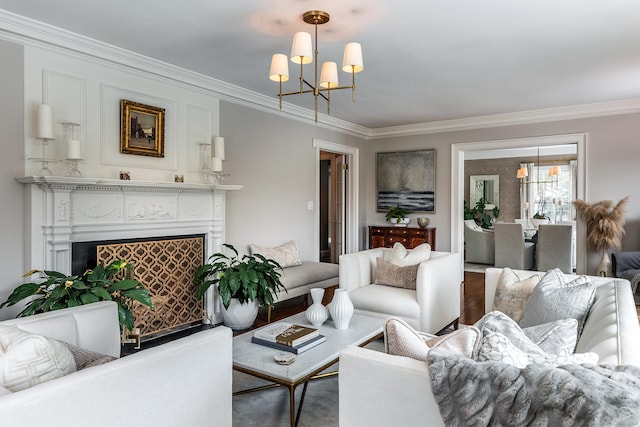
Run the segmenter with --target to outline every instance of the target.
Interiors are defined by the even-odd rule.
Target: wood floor
[[[473,324],[484,315],[484,273],[464,272],[464,282],[461,292],[461,298],[462,302],[460,324]],[[272,312],[272,321],[276,321],[303,311],[308,307],[308,302],[306,297],[300,297],[278,303]],[[337,286],[326,289],[322,304],[327,304],[331,301],[334,291]],[[265,325],[267,318],[265,311],[261,311],[255,325],[257,327]]]

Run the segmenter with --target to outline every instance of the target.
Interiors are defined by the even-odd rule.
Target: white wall
[[[23,96],[23,50],[22,46],[6,42],[0,40],[0,56],[2,60],[2,79],[0,79],[0,129],[2,129],[2,154],[0,158],[0,193],[3,205],[0,211],[0,234],[1,238],[0,253],[0,302],[5,301],[12,289],[21,283],[21,276],[28,269],[24,264],[25,240],[25,204],[26,200],[22,186],[14,178],[23,175],[24,137],[22,100]],[[14,317],[18,310],[12,307],[3,309],[0,318],[4,319]]]

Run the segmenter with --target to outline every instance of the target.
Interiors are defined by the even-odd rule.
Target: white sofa
[[[341,427],[360,426],[439,426],[443,425],[439,410],[431,392],[428,369],[425,362],[353,346],[342,350],[340,357],[339,396],[339,418]],[[598,285],[593,305],[576,348],[576,352],[595,352],[600,356],[600,363],[640,365],[640,328],[629,282],[625,280],[592,276],[591,280]],[[498,278],[502,269],[490,268],[486,270],[485,287],[485,311],[491,311]],[[535,273],[531,271],[516,271],[523,278]]]
[[[377,248],[343,255],[341,255],[339,265],[339,287],[348,290],[356,312],[382,318],[393,315],[401,318],[418,330],[430,333],[435,333],[458,320],[460,316],[460,287],[462,280],[460,254],[454,253],[432,251],[429,260],[419,264],[415,290],[373,284],[376,277],[376,258],[380,257],[388,261],[393,250],[388,248]]]
[[[4,427],[32,426],[63,427],[88,426],[97,427],[130,426],[232,426],[232,334],[229,328],[217,327],[101,365],[87,368],[24,390],[0,396],[0,424]],[[119,329],[116,304],[112,302],[101,302],[2,322],[0,325],[12,325],[24,330],[64,341],[91,351],[118,357],[120,353]]]

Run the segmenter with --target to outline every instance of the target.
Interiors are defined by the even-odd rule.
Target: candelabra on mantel
[[[50,159],[48,151],[49,147],[49,141],[53,141],[55,140],[53,132],[53,116],[52,107],[49,105],[41,104],[38,109],[37,135],[36,138],[41,140],[42,144],[42,158],[29,158],[29,160],[41,163],[41,167],[38,172],[39,176],[48,176],[53,174],[49,167],[50,162],[55,164],[56,160]]]
[[[200,170],[204,183],[215,185],[223,184],[224,177],[230,174],[223,174],[222,162],[225,158],[224,143],[224,138],[218,136],[213,138],[213,144],[207,143],[199,143],[200,149]]]
[[[82,144],[80,140],[75,138],[75,128],[81,125],[77,123],[67,122],[62,122],[62,124],[65,128],[67,139],[67,149],[66,160],[69,165],[69,169],[67,173],[67,177],[83,177],[78,167],[78,162],[83,159],[82,150]]]
[[[207,184],[211,181],[209,177],[211,173],[211,169],[209,165],[209,160],[211,157],[210,153],[211,147],[211,143],[198,143],[199,147],[200,165],[200,171],[202,178],[203,183]]]

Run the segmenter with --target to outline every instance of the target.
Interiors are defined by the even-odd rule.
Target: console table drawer
[[[431,246],[432,250],[436,250],[436,228],[430,227],[426,228],[410,227],[405,227],[369,226],[369,248],[385,247],[390,248],[397,242],[402,243],[407,249],[412,249],[423,243],[427,243]]]

